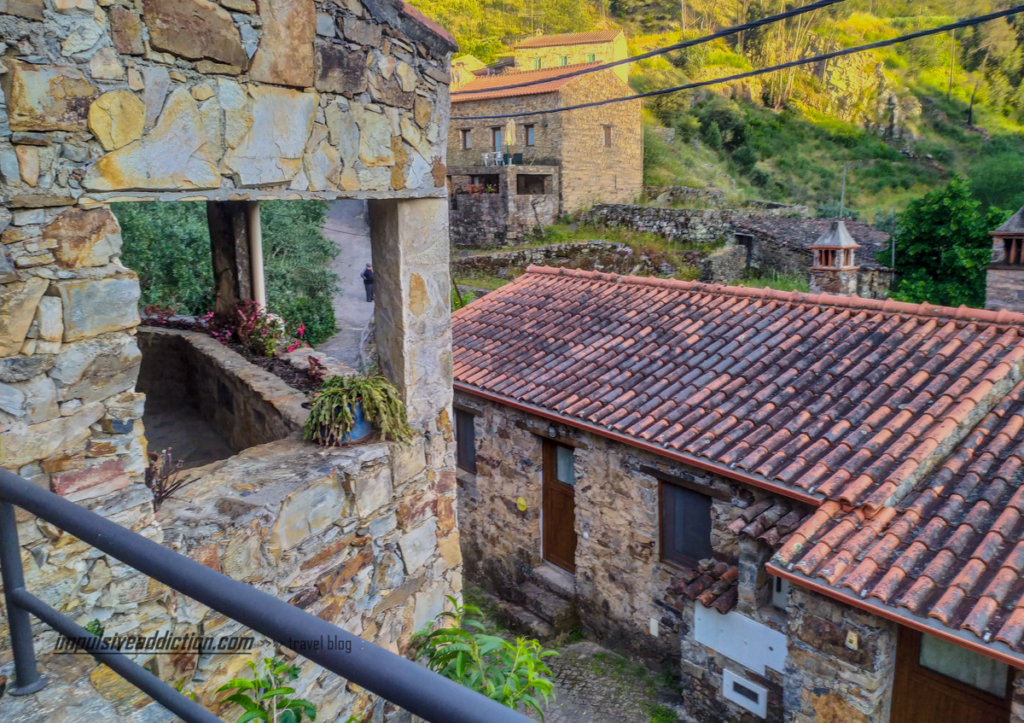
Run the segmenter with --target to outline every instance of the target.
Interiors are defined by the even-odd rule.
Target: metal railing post
[[[14,506],[8,502],[0,502],[0,575],[3,583],[15,668],[15,683],[6,690],[11,695],[27,695],[41,690],[49,681],[38,671],[33,642],[33,637],[29,613],[14,602],[13,591],[25,588]]]

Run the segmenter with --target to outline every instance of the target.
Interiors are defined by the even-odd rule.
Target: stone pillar
[[[249,252],[247,201],[207,201],[207,211],[215,284],[215,312],[219,315],[231,314],[238,302],[252,299],[251,264]]]
[[[813,294],[825,293],[842,296],[853,296],[857,294],[857,275],[860,267],[838,269],[811,267],[810,272],[809,291]]]
[[[450,292],[447,198],[408,200],[375,200],[368,203],[376,290],[375,324],[381,370],[401,391],[408,410],[410,425],[420,431],[440,430],[449,425],[453,377],[449,300]]]
[[[764,565],[771,557],[774,551],[767,545],[740,534],[739,539],[740,557],[738,563],[739,578],[737,611],[748,616],[754,616],[758,609],[771,603],[771,585]]]
[[[787,632],[789,642],[784,681],[785,723],[888,723],[896,662],[897,624],[838,602],[794,585],[791,590]]]

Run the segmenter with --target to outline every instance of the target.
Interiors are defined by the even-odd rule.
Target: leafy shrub
[[[291,697],[296,691],[286,684],[298,678],[300,670],[297,666],[289,666],[280,660],[267,658],[262,661],[262,673],[254,661],[246,662],[253,672],[253,679],[236,678],[219,688],[217,692],[232,690],[239,691],[225,698],[225,702],[235,703],[245,710],[235,723],[247,723],[258,720],[268,723],[302,723],[304,714],[311,722],[316,720],[316,706],[306,700]]]
[[[702,138],[707,145],[713,149],[718,150],[722,148],[723,142],[721,130],[717,122],[713,121],[702,128]]]
[[[336,376],[326,379],[314,396],[304,430],[304,439],[326,446],[338,445],[354,426],[353,406],[360,403],[364,418],[379,428],[385,440],[389,437],[399,441],[405,441],[411,438],[413,432],[407,423],[407,411],[397,389],[383,376],[365,376],[354,375],[346,377]]]
[[[691,114],[685,114],[678,117],[674,126],[678,138],[684,142],[689,144],[697,136],[700,131],[700,120]]]
[[[517,709],[520,703],[544,719],[538,696],[546,703],[554,697],[552,673],[544,661],[558,653],[545,650],[538,641],[520,637],[513,643],[483,632],[484,626],[479,620],[469,619],[470,615],[480,616],[480,610],[471,604],[459,605],[455,598],[448,596],[455,611],[440,613],[430,627],[413,634],[413,648],[416,659],[426,658],[427,667],[449,679],[483,694],[509,708]]]
[[[848,204],[841,209],[839,199],[832,199],[818,205],[815,212],[815,218],[837,218],[841,217],[855,221],[859,220],[860,215],[858,211],[850,208]]]
[[[771,179],[770,175],[766,170],[759,168],[754,168],[750,174],[750,180],[752,184],[760,188],[764,188],[767,187]]]
[[[759,158],[757,152],[748,144],[744,144],[735,151],[732,155],[732,159],[739,168],[742,173],[749,174],[753,169]]]
[[[256,301],[243,301],[237,305],[235,310],[236,316],[235,332],[238,340],[257,356],[271,357],[275,354],[278,342],[285,337],[287,332],[285,322],[283,318],[264,309]]]

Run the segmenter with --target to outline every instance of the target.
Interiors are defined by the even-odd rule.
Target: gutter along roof
[[[516,45],[514,49],[529,49],[605,43],[614,41],[623,31],[619,29],[611,29],[578,33],[550,35],[541,35],[526,39]]]
[[[775,562],[847,600],[862,594],[898,615],[911,612],[952,631],[1000,640],[1019,657],[1024,629],[1024,543],[1014,546],[1024,532],[1024,492],[1016,496],[1024,471],[1012,440],[1024,439],[1024,410],[1019,383],[1024,375],[1024,314],[754,289],[533,267],[526,274],[453,315],[456,388],[528,411],[820,507],[786,538]],[[962,485],[937,486],[964,455],[991,460],[970,492]],[[878,568],[855,591],[847,577],[874,564]],[[897,546],[868,559],[875,536]],[[963,597],[940,605],[947,584],[961,589]],[[981,568],[971,581],[939,573],[947,572]],[[978,440],[986,425],[1002,429]],[[989,533],[1003,531],[1001,547]],[[938,519],[949,534],[937,536]],[[899,523],[895,536],[882,534]]]

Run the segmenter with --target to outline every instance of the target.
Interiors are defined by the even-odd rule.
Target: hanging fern
[[[406,441],[412,438],[413,430],[407,425],[407,412],[396,388],[383,376],[334,376],[325,380],[315,394],[304,430],[304,439],[326,446],[334,446],[340,444],[343,437],[351,431],[354,425],[353,407],[357,403],[361,403],[363,414],[366,419],[380,429],[385,441],[389,438],[399,441]]]

